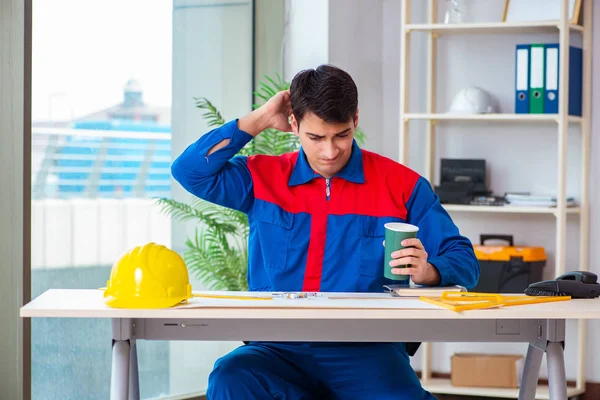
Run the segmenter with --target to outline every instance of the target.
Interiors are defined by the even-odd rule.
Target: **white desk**
[[[529,345],[518,399],[534,399],[543,353],[547,355],[550,400],[567,400],[567,394],[563,348],[565,342],[565,319],[600,319],[600,300],[596,299],[515,306],[499,309],[475,310],[456,313],[412,299],[336,299],[326,298],[254,300],[211,299],[195,298],[187,305],[176,308],[156,310],[113,309],[104,305],[101,290],[49,290],[23,307],[20,312],[21,317],[94,318],[112,318],[113,353],[111,383],[111,400],[139,399],[139,388],[135,340],[196,340],[241,341],[245,340],[284,341],[346,341],[451,342],[523,342]],[[322,294],[333,297],[357,294]]]

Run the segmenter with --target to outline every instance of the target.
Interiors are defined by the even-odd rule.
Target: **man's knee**
[[[210,376],[216,379],[227,381],[234,380],[247,371],[252,370],[252,366],[256,366],[256,360],[254,356],[245,352],[240,352],[238,349],[217,360],[214,366],[214,368]]]
[[[251,382],[250,376],[258,361],[254,355],[236,350],[216,360],[213,371],[209,374],[207,396],[210,400],[227,399],[231,399],[230,394],[235,393],[246,388]]]

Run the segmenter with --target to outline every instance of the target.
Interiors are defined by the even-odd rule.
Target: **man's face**
[[[342,169],[348,161],[351,155],[354,133],[356,127],[358,123],[358,109],[354,118],[345,123],[330,123],[326,122],[312,113],[305,114],[299,125],[293,114],[291,120],[291,124],[293,132],[299,139],[308,161],[312,169],[325,178],[330,178]]]

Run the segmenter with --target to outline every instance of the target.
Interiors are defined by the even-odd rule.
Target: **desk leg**
[[[134,338],[131,342],[130,356],[129,363],[129,400],[140,400],[139,381],[138,371],[137,348],[137,344]]]
[[[128,400],[129,392],[129,380],[130,358],[130,344],[129,340],[113,340],[112,353],[111,389],[110,400]]]
[[[566,378],[563,346],[561,342],[549,342],[546,351],[548,370],[549,393],[551,400],[568,400],[567,395]]]
[[[521,400],[533,400],[535,397],[541,364],[544,353],[544,351],[531,345],[529,345],[526,357],[518,399]]]

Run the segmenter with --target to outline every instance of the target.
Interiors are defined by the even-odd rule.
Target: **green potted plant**
[[[211,290],[222,290],[243,291],[247,290],[248,238],[249,230],[247,217],[244,213],[217,205],[194,197],[189,204],[166,198],[161,198],[157,200],[163,212],[180,221],[193,221],[197,223],[194,236],[186,239],[186,248],[183,257],[191,274]],[[268,128],[246,145],[238,154],[247,156],[261,154],[277,155],[298,150],[300,146],[298,138],[291,133]],[[275,79],[265,76],[266,83],[261,81],[259,91],[253,93],[262,103],[252,105],[255,110],[279,91],[289,89],[289,83],[282,80],[278,74]],[[207,98],[194,98],[196,107],[203,110],[203,116],[210,128],[221,127],[226,121],[214,105]],[[360,145],[364,144],[365,134],[358,128],[354,136]]]

